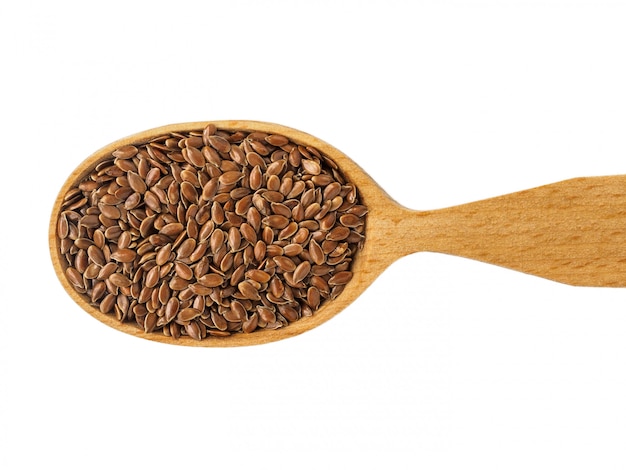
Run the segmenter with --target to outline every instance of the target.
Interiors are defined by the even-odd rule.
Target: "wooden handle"
[[[509,268],[567,284],[581,286],[601,286],[626,287],[626,175],[615,176],[577,178],[485,200],[434,211],[414,211],[396,225],[397,233],[405,242],[406,253],[421,251],[440,252],[469,258]]]

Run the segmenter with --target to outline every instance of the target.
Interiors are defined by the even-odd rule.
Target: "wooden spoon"
[[[311,317],[303,318],[279,330],[265,330],[197,341],[185,336],[177,340],[158,333],[145,333],[132,324],[121,323],[112,315],[102,314],[75,291],[65,276],[66,261],[60,254],[56,232],[63,196],[99,162],[123,145],[142,143],[163,134],[204,129],[209,122],[199,122],[170,125],[139,133],[110,144],[90,156],[71,174],[59,193],[52,212],[49,233],[49,242],[52,259],[57,275],[68,293],[80,307],[102,322],[121,331],[143,338],[177,345],[198,346],[240,346],[267,343],[298,335],[327,321],[354,301],[388,266],[401,257],[419,251],[438,252],[470,258],[575,286],[626,287],[626,175],[576,178],[498,197],[444,209],[423,211],[410,210],[393,201],[382,188],[353,161],[337,149],[317,138],[303,132],[279,125],[252,121],[212,121],[219,128],[230,130],[253,130],[283,135],[297,143],[315,147],[331,158],[358,188],[362,201],[368,208],[364,247],[353,262],[354,276],[340,296],[324,305]]]

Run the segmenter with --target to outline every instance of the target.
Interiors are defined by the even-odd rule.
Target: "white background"
[[[464,469],[624,469],[626,458],[626,290],[572,287],[468,260],[433,254],[414,254],[392,265],[355,303],[330,322],[299,337],[268,345],[234,349],[179,348],[137,339],[105,327],[78,308],[59,285],[52,268],[46,241],[51,206],[65,178],[89,154],[111,141],[155,126],[196,120],[249,119],[276,122],[314,134],[350,155],[399,202],[414,209],[433,209],[511,192],[573,177],[626,173],[626,11],[622,2],[280,1],[75,2],[34,0],[2,3],[0,14],[2,161],[0,253],[0,469],[78,468],[360,468],[367,464],[385,468]]]

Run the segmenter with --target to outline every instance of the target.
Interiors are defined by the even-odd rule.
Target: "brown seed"
[[[302,244],[304,245],[308,239],[310,234],[309,230],[305,227],[301,227],[293,236],[291,241],[294,243]]]
[[[280,203],[271,203],[271,209],[273,213],[277,215],[281,215],[287,218],[288,218],[292,217],[292,213],[291,209],[284,204]]]
[[[241,282],[237,286],[239,292],[247,299],[256,300],[260,300],[260,297],[258,293],[258,289],[254,285],[251,280],[246,280]]]
[[[218,178],[212,178],[203,186],[202,195],[202,199],[206,201],[210,201],[217,194],[218,186],[219,181]]]
[[[224,223],[225,219],[225,214],[223,208],[217,200],[214,200],[214,201],[211,207],[211,218],[214,223],[218,225],[220,225]]]
[[[234,256],[233,252],[229,252],[224,254],[219,263],[219,269],[223,272],[229,271],[233,266],[234,262]]]
[[[311,240],[309,244],[309,254],[313,263],[317,265],[322,265],[325,260],[325,255],[321,247],[315,240]]]
[[[266,143],[267,142],[271,145],[279,147],[286,145],[289,141],[287,137],[280,135],[273,134],[275,135],[270,135],[266,137],[265,138]]]
[[[146,185],[149,187],[155,186],[157,182],[159,182],[160,181],[161,171],[158,167],[153,167],[155,168],[150,169],[147,174],[145,178]]]
[[[124,208],[127,210],[131,210],[137,207],[141,202],[141,196],[142,195],[137,192],[135,192],[128,196],[124,203]]]
[[[81,225],[88,228],[95,228],[99,227],[101,223],[97,215],[87,215],[83,217],[82,217],[80,221],[80,225]]]
[[[110,254],[111,259],[120,262],[125,263],[132,262],[136,258],[137,254],[134,250],[130,249],[120,249]]]
[[[131,188],[136,192],[140,194],[144,194],[147,190],[147,186],[145,182],[141,176],[133,171],[129,171],[127,174],[128,182]]]
[[[189,257],[196,247],[196,240],[193,238],[188,238],[182,242],[179,246],[177,250],[177,259],[181,259]]]
[[[202,338],[200,328],[197,322],[193,321],[184,326],[185,330],[190,337],[196,340],[200,341]]]
[[[273,260],[280,269],[285,272],[291,272],[295,271],[296,267],[295,263],[289,258],[285,256],[277,256],[273,258]]]
[[[331,212],[322,218],[319,223],[320,227],[320,229],[324,231],[328,231],[332,229],[334,226],[336,222],[336,214],[335,212]]]
[[[225,153],[229,152],[230,148],[230,144],[227,140],[222,137],[215,135],[211,135],[207,138],[209,145],[219,152]]]
[[[239,230],[241,234],[244,238],[246,240],[251,244],[255,244],[257,241],[257,237],[256,232],[252,227],[252,226],[247,223],[243,222],[245,223],[242,223]]]
[[[94,263],[91,263],[85,270],[83,274],[84,279],[89,280],[96,279],[100,272],[101,268],[101,267]]]
[[[245,195],[240,199],[239,199],[235,205],[235,213],[240,216],[245,216],[250,209],[252,205],[252,197],[254,196],[247,194],[249,195]],[[234,190],[231,193],[231,197],[233,197],[232,194]],[[249,190],[246,188],[241,188],[244,189]]]
[[[296,284],[304,280],[309,273],[311,269],[311,265],[308,261],[304,261],[297,266],[293,273],[293,280],[295,284]]]
[[[110,282],[114,285],[118,287],[129,287],[132,283],[132,281],[127,277],[120,273],[113,273],[108,278]]]
[[[193,263],[201,259],[205,254],[208,248],[208,243],[206,242],[202,242],[204,243],[197,244],[195,249],[194,250],[189,256],[189,260]]]
[[[182,150],[182,154],[186,161],[195,166],[201,168],[203,167],[206,161],[202,153],[198,148],[193,147],[189,147]]]
[[[201,241],[205,241],[209,239],[209,238],[212,234],[215,227],[215,225],[213,221],[210,220],[205,223],[202,226],[200,230],[198,235],[198,239]]]
[[[277,175],[273,174],[272,174],[267,178],[266,185],[267,189],[271,191],[278,191],[280,187],[280,179]]]
[[[162,227],[159,233],[166,236],[171,237],[175,237],[179,235],[184,229],[184,227],[181,223],[175,222],[171,223],[169,223]]]
[[[188,322],[194,319],[202,314],[201,310],[189,307],[183,309],[178,312],[177,317],[181,322]]]
[[[270,203],[279,203],[284,201],[284,196],[279,191],[275,190],[268,190],[264,192],[263,191],[262,196],[263,198]]]
[[[82,288],[84,287],[84,283],[82,274],[76,269],[72,267],[68,267],[66,270],[66,274],[70,282],[76,287]]]
[[[164,305],[170,300],[171,292],[171,291],[168,284],[164,280],[161,284],[158,291],[158,299],[161,304]]]
[[[268,282],[270,280],[271,276],[270,274],[264,271],[257,269],[253,269],[246,272],[245,275],[246,278],[251,279],[255,281],[263,284]]]
[[[141,236],[145,239],[151,233],[152,233],[157,216],[154,214],[144,218],[141,222],[138,228]]]
[[[113,309],[117,299],[116,300],[116,295],[115,295],[111,293],[105,296],[101,302],[99,306],[100,311],[103,313],[108,313],[112,311]]]
[[[247,212],[246,217],[248,224],[256,231],[260,230],[261,224],[261,215],[256,207],[250,207]]]
[[[298,231],[299,227],[297,223],[293,221],[291,221],[284,229],[279,232],[278,236],[278,240],[285,240],[291,237]]]
[[[281,229],[286,228],[290,221],[285,217],[281,215],[270,215],[272,216],[265,217],[262,221],[263,224],[268,226],[272,228]]]
[[[362,219],[358,216],[354,214],[345,214],[340,217],[340,222],[343,226],[352,228],[357,226],[362,225]]]
[[[216,254],[222,247],[225,241],[226,237],[224,233],[221,229],[217,229],[213,231],[213,232],[210,238],[209,245],[213,254]]]
[[[79,250],[75,257],[74,261],[74,265],[75,267],[81,274],[85,272],[86,269],[89,264],[89,258],[87,254],[87,250],[82,249],[80,250]]]
[[[101,249],[94,245],[88,246],[87,252],[88,256],[95,264],[99,266],[103,266],[107,263],[104,255]]]
[[[57,234],[60,239],[66,239],[69,234],[69,223],[67,217],[64,213],[62,213],[57,223]]]
[[[282,305],[280,305],[279,308],[280,313],[290,322],[295,322],[298,318],[298,312],[293,308],[288,306]]]
[[[269,155],[269,151],[267,147],[262,143],[260,141],[249,139],[248,142],[252,149],[259,154],[263,156]]]
[[[256,260],[260,263],[264,258],[266,253],[266,247],[267,249],[266,243],[262,240],[258,240],[254,248],[254,256]]]
[[[235,183],[241,179],[242,179],[244,175],[242,172],[238,171],[230,171],[223,173],[219,178],[219,183],[223,185],[230,185]]]
[[[261,320],[267,323],[272,323],[276,321],[276,316],[273,310],[265,306],[259,306],[258,308],[257,306],[257,311]]]
[[[160,278],[160,269],[158,265],[151,268],[146,275],[144,285],[149,288],[155,287],[158,283]]]
[[[263,183],[263,174],[260,166],[257,165],[251,170],[249,178],[249,182],[251,190],[257,190],[262,187]]]
[[[283,171],[286,165],[286,160],[279,160],[275,161],[268,166],[265,172],[268,175],[273,176],[280,175]],[[279,184],[278,186],[275,190],[278,190]]]
[[[113,262],[109,262],[101,268],[99,273],[97,277],[98,280],[101,280],[108,279],[109,276],[117,270],[118,266],[117,264]]]
[[[213,291],[213,289],[202,285],[198,283],[194,283],[189,286],[189,291],[190,289],[191,294],[195,294],[197,296],[203,296],[210,295]]]
[[[224,281],[224,277],[220,275],[215,273],[206,274],[198,278],[198,283],[206,287],[217,287],[221,285]]]
[[[187,265],[183,263],[179,262],[174,263],[175,267],[175,271],[177,275],[183,279],[187,280],[191,280],[193,277],[193,272],[191,268]]]
[[[189,281],[175,275],[171,279],[169,285],[171,289],[176,291],[180,291],[188,287],[189,283]]]
[[[249,318],[249,319],[243,322],[242,327],[242,331],[245,333],[252,333],[257,328],[258,324],[258,315],[257,313],[253,313]]]
[[[326,237],[327,240],[334,241],[338,241],[346,239],[350,234],[350,229],[346,227],[341,226],[337,226],[330,231]]]
[[[129,231],[125,231],[123,232],[122,232],[118,239],[118,248],[121,249],[127,249],[130,245],[132,241],[132,236],[130,232]]]
[[[316,175],[311,178],[311,181],[317,186],[323,187],[335,181],[333,177],[331,175],[325,174],[319,174],[321,175]]]
[[[183,181],[180,185],[180,192],[183,197],[188,201],[194,203],[198,201],[198,196],[197,192],[195,188],[191,183],[187,181]]]
[[[161,210],[161,203],[157,196],[152,192],[151,191],[147,191],[144,195],[144,201],[147,207],[151,209],[156,212],[160,212]]]
[[[203,141],[205,145],[208,145],[208,140],[209,136],[213,135],[216,133],[217,129],[214,123],[209,123],[205,128],[202,133]]]
[[[101,209],[101,213],[106,217],[110,219],[119,219],[121,214],[120,210],[115,206],[113,205],[108,205],[102,204],[100,208]]]
[[[178,313],[180,304],[178,298],[172,296],[168,301],[165,307],[164,315],[166,320],[168,323],[175,318]]]
[[[168,243],[157,250],[155,261],[158,266],[162,266],[163,265],[169,261],[172,249],[172,247],[171,243]]]
[[[235,300],[230,303],[230,309],[224,313],[224,319],[231,322],[235,322],[244,321],[246,313],[246,309],[241,302]]]
[[[106,283],[101,281],[97,281],[93,286],[93,288],[91,294],[91,301],[95,303],[99,301],[104,295],[106,292]]]
[[[216,328],[221,331],[225,331],[228,327],[228,323],[227,322],[222,315],[215,311],[211,311],[211,319]]]
[[[321,171],[321,167],[320,166],[316,161],[308,159],[302,159],[301,164],[302,167],[305,172],[312,175],[319,175]]]
[[[324,188],[323,195],[323,200],[331,200],[340,194],[341,190],[341,185],[339,182],[333,181],[335,182],[331,182]]]
[[[301,181],[296,181],[293,185],[293,186],[290,192],[288,193],[287,198],[289,199],[293,199],[299,196],[303,193],[306,188],[305,182]]]
[[[135,146],[129,145],[118,148],[114,151],[113,151],[112,155],[117,158],[122,159],[129,159],[133,157],[138,153],[138,149]]]
[[[351,280],[353,276],[352,272],[348,271],[344,271],[336,274],[330,278],[328,282],[329,286],[341,286],[346,284]]]
[[[267,246],[266,251],[267,256],[270,257],[282,256],[284,254],[284,250],[283,247],[275,244],[273,244]]]
[[[319,291],[316,287],[312,286],[308,288],[307,293],[307,302],[310,306],[314,310],[318,308],[319,307],[321,298],[320,297],[320,293]]]

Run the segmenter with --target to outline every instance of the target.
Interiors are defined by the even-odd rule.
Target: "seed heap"
[[[134,322],[147,333],[160,331],[168,337],[190,336],[198,341],[209,336],[225,336],[238,332],[250,333],[258,329],[276,329],[314,313],[326,300],[336,298],[352,278],[351,262],[363,243],[366,207],[359,203],[356,187],[347,181],[334,162],[314,148],[296,144],[284,136],[260,132],[226,131],[209,124],[203,131],[167,134],[145,143],[118,148],[65,195],[57,225],[60,251],[68,262],[65,274],[71,285],[103,313],[115,315],[120,322]]]

